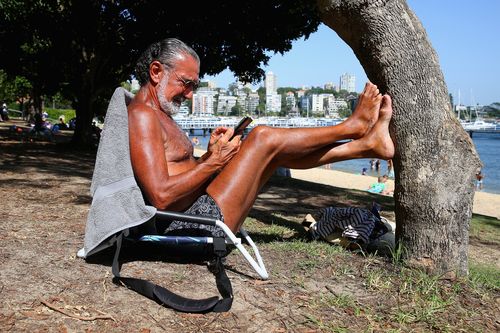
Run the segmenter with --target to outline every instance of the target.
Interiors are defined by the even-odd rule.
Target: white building
[[[318,114],[320,113],[324,113],[325,109],[324,108],[324,95],[326,94],[312,94],[311,103],[311,109],[312,113]]]
[[[293,108],[295,107],[297,103],[295,95],[293,92],[290,91],[286,93],[286,104],[288,107]]]
[[[218,93],[217,92],[207,87],[203,87],[198,89],[193,95],[192,102],[192,114],[195,116],[210,116],[214,115],[214,104],[215,100],[214,96]]]
[[[266,112],[280,112],[281,110],[281,106],[282,96],[279,94],[273,93],[275,94],[266,94]]]
[[[237,103],[241,108],[246,110],[247,106],[247,95],[244,91],[240,90],[238,90],[237,95]]]
[[[217,114],[226,116],[230,115],[231,111],[232,108],[236,105],[237,101],[237,97],[235,96],[223,95],[219,95],[218,99],[217,110]]]
[[[248,102],[247,111],[250,115],[251,114],[255,113],[260,101],[258,93],[250,93],[248,96]]]
[[[343,74],[342,74],[340,78],[340,82],[339,89],[341,90],[345,90],[348,92],[355,92],[355,76],[351,74],[345,73]]]
[[[217,87],[217,85],[215,81],[212,81],[208,80],[207,83],[208,88],[213,89],[215,90]]]
[[[270,71],[266,73],[265,83],[266,93],[266,112],[281,112],[281,104],[282,96],[279,94],[277,94],[277,76],[272,72]]]
[[[277,77],[273,72],[269,71],[266,73],[265,82],[266,95],[271,95],[277,92]]]
[[[348,108],[346,100],[336,100],[333,94],[312,94],[311,111],[317,114],[323,114],[326,116],[335,117],[339,117],[338,110],[344,108]]]
[[[328,82],[324,84],[324,89],[327,90],[336,90],[337,87],[336,86],[333,82]]]

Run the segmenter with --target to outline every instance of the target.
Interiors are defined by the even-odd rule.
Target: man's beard
[[[175,103],[172,101],[168,101],[166,97],[165,96],[165,90],[168,83],[169,78],[169,74],[165,74],[158,86],[157,91],[158,100],[160,105],[161,110],[165,113],[170,116],[172,116],[176,114],[180,111],[180,105],[182,102],[178,103],[180,104]]]

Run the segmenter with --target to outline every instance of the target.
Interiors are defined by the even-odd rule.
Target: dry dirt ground
[[[376,255],[355,254],[323,242],[308,242],[299,223],[305,214],[334,204],[365,206],[371,197],[359,191],[351,191],[294,180],[274,179],[260,196],[246,223],[259,246],[270,273],[270,281],[260,281],[235,250],[228,258],[229,274],[235,294],[233,308],[227,313],[196,315],[175,312],[111,282],[111,267],[101,264],[90,264],[76,257],[77,250],[82,247],[87,212],[90,203],[89,188],[96,152],[75,152],[66,145],[43,142],[20,142],[19,137],[3,132],[0,136],[0,332],[32,332],[313,332],[462,331],[493,332],[499,329],[499,290],[474,289],[467,281],[441,281],[390,263],[390,259]],[[184,265],[161,262],[136,261],[124,265],[121,273],[149,279],[187,296],[202,297],[217,295],[213,277],[204,266],[191,264]],[[389,218],[393,218],[391,199],[384,199],[383,205]],[[480,244],[482,252],[490,253],[499,243]]]

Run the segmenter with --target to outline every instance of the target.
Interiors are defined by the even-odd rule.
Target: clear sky
[[[487,105],[500,100],[500,0],[407,0],[408,4],[420,19],[438,55],[449,91],[454,97],[456,104],[460,93],[461,104],[482,104]],[[300,87],[304,85],[311,86],[322,86],[327,82],[332,82],[338,85],[340,75],[346,72],[356,75],[356,90],[360,92],[367,79],[363,69],[349,47],[328,27],[322,25],[307,40],[301,39],[294,42],[291,50],[283,55],[277,54],[272,56],[267,66],[263,67],[264,70],[274,72],[278,77],[278,87],[283,86]],[[235,80],[231,72],[227,70],[218,75],[204,77],[216,82],[219,87],[226,87]]]

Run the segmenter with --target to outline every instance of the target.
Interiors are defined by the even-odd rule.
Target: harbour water
[[[485,176],[483,182],[484,186],[482,191],[492,193],[500,194],[500,135],[489,133],[474,133],[473,137],[473,141],[477,151],[483,163],[483,167],[482,171]],[[366,175],[379,176],[387,173],[387,162],[382,160],[379,171],[370,169],[370,159],[358,159],[340,162],[324,166],[321,168],[332,169],[357,174],[361,174],[363,168],[367,168]],[[196,130],[190,136],[191,138],[195,136],[200,140],[200,148],[206,149],[209,136],[203,137],[203,131]],[[465,159],[462,163],[468,163]]]

